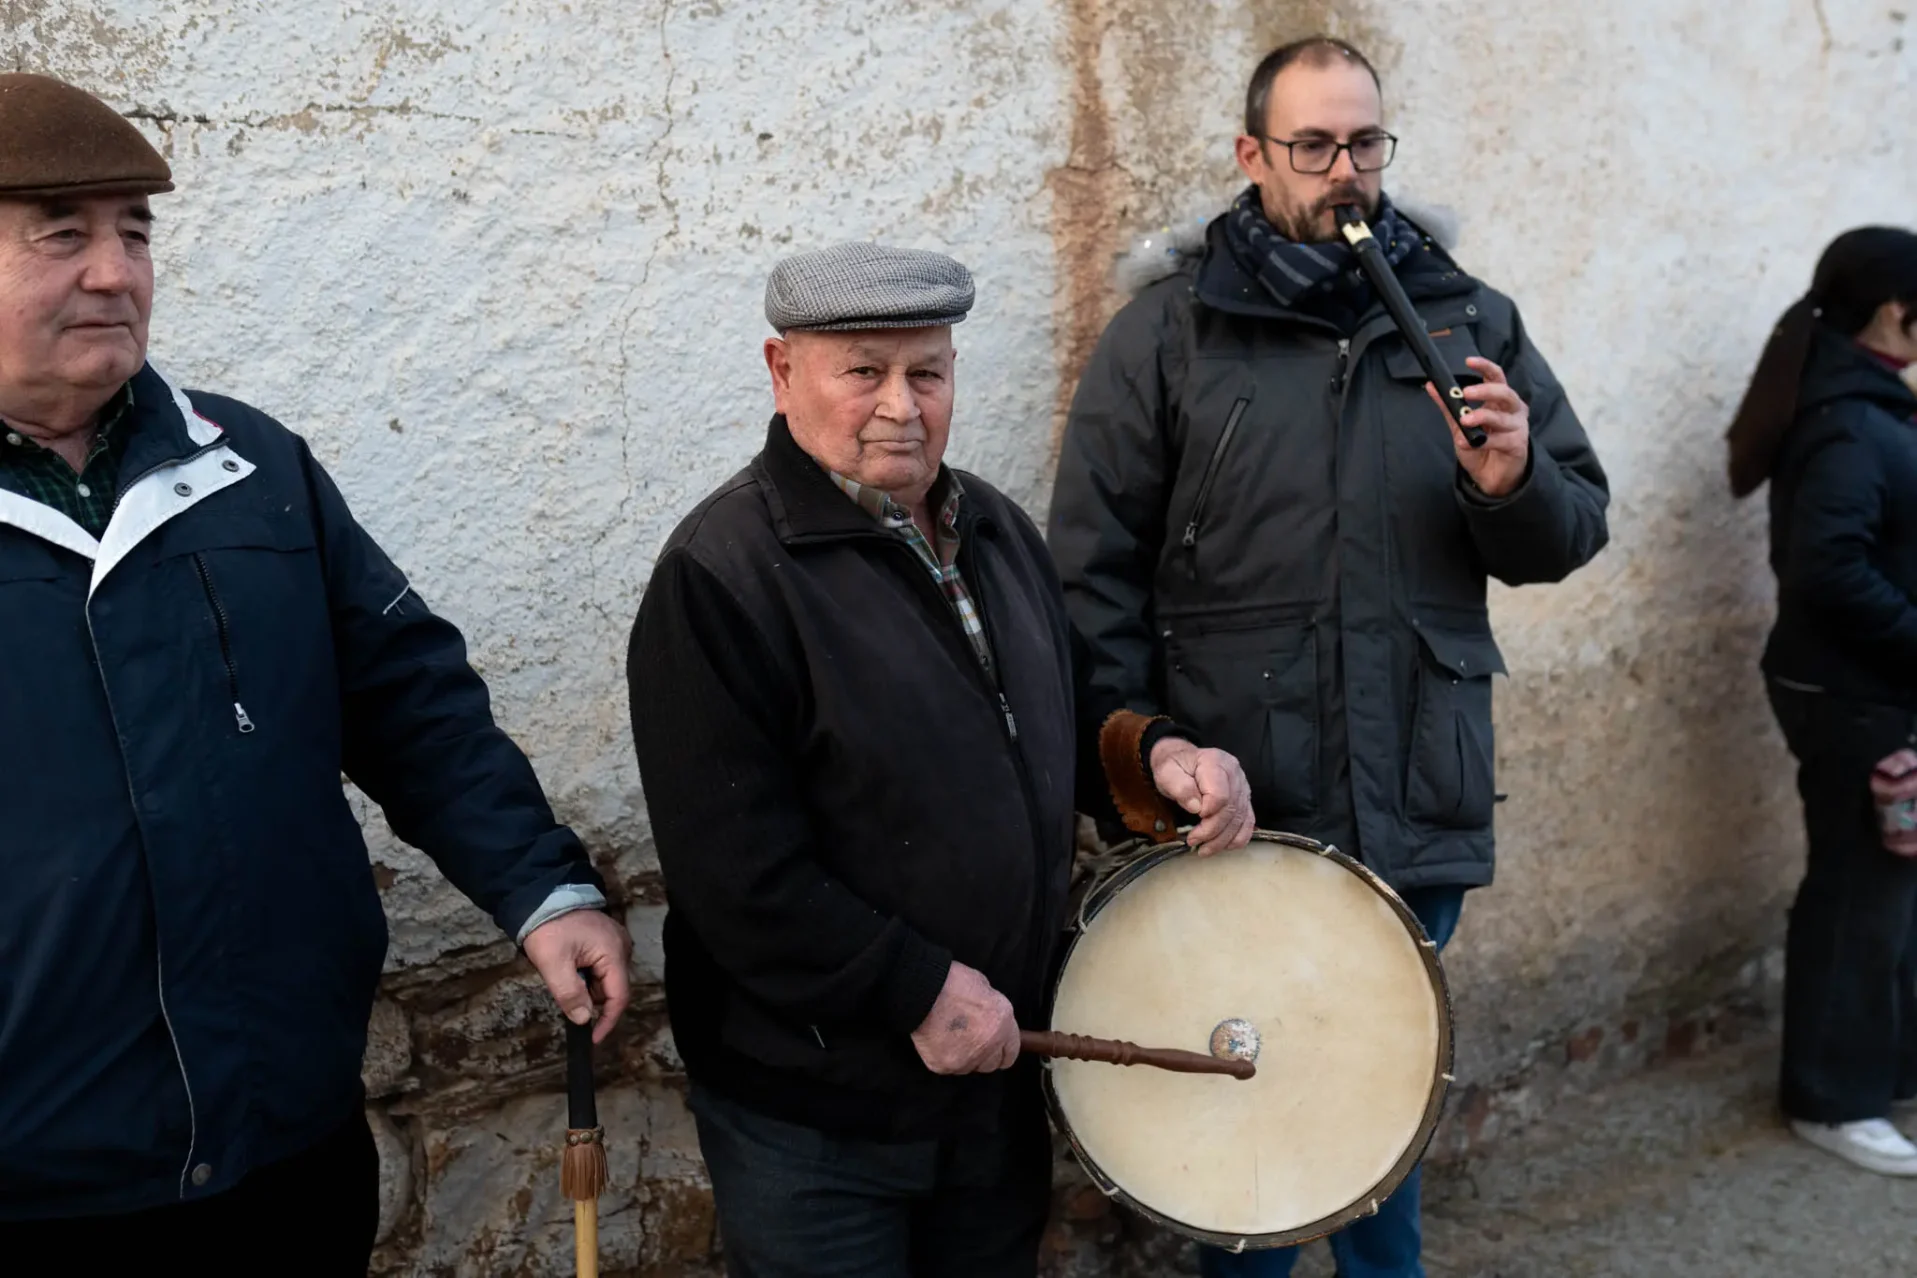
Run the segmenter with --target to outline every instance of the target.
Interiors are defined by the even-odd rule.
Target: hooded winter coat
[[[1427,235],[1396,272],[1451,370],[1468,384],[1470,355],[1495,360],[1529,406],[1532,462],[1518,489],[1496,500],[1477,492],[1460,469],[1444,419],[1423,391],[1425,376],[1382,306],[1373,299],[1352,329],[1276,303],[1228,249],[1222,217],[1209,225],[1203,250],[1142,291],[1113,320],[1091,358],[1071,406],[1048,531],[1072,617],[1095,651],[1097,687],[1139,711],[1169,714],[1244,762],[1260,824],[1328,841],[1359,857],[1397,887],[1488,884],[1493,872],[1494,757],[1491,677],[1506,669],[1486,614],[1486,579],[1517,585],[1558,580],[1588,561],[1606,542],[1606,478],[1564,392],[1509,299],[1468,275]]]

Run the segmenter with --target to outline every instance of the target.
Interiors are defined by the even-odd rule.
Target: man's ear
[[[783,414],[787,411],[787,403],[790,393],[792,369],[790,345],[783,338],[767,338],[764,344],[763,353],[772,383],[776,411]]]
[[[1260,140],[1249,135],[1242,134],[1237,137],[1234,148],[1234,153],[1238,166],[1247,179],[1255,184],[1259,182],[1264,174],[1262,147]]]

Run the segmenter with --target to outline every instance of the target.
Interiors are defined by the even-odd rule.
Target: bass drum
[[[1199,859],[1180,844],[1149,849],[1088,892],[1055,987],[1051,1027],[1057,1031],[1256,1060],[1256,1076],[1248,1081],[1067,1060],[1049,1062],[1044,1084],[1054,1120],[1100,1189],[1145,1216],[1185,1235],[1234,1250],[1296,1245],[1323,1236],[1375,1211],[1419,1161],[1437,1123],[1451,1077],[1453,1044],[1448,988],[1434,948],[1409,908],[1376,876],[1336,850],[1296,836],[1260,831],[1245,849]]]

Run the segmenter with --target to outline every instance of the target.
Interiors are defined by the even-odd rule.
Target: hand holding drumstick
[[[1011,1067],[1021,1051],[1041,1056],[1129,1065],[1147,1065],[1178,1072],[1228,1075],[1241,1079],[1251,1078],[1256,1070],[1249,1060],[1222,1059],[1177,1049],[1143,1047],[1129,1042],[1041,1031],[1019,1031],[1010,1002],[977,970],[954,961],[934,1007],[911,1037],[924,1063],[936,1074],[988,1073]]]

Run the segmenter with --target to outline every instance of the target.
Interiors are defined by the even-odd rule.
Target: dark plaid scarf
[[[1287,239],[1277,231],[1264,213],[1257,186],[1250,186],[1235,200],[1225,223],[1226,236],[1234,257],[1257,278],[1262,287],[1285,308],[1312,308],[1333,294],[1345,294],[1359,311],[1369,304],[1370,288],[1349,245],[1342,239],[1308,245]],[[1388,197],[1381,196],[1379,211],[1369,224],[1394,271],[1421,243],[1417,232],[1398,216]]]

